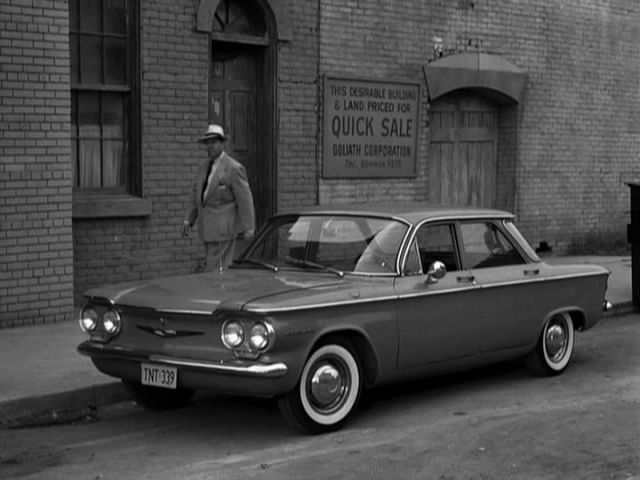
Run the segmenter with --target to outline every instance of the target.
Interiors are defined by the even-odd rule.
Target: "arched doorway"
[[[425,66],[424,72],[430,99],[429,118],[430,151],[429,162],[429,201],[457,205],[492,207],[515,211],[518,106],[524,95],[527,74],[504,58],[489,54],[475,52],[451,55],[434,61]]]
[[[234,0],[201,0],[198,10],[198,28],[202,29],[205,24],[210,37],[209,114],[209,122],[221,124],[231,136],[229,147],[230,154],[246,167],[255,202],[257,226],[261,226],[268,216],[274,213],[276,206],[276,118],[275,114],[276,96],[276,25],[273,13],[268,4],[261,0],[248,1]]]

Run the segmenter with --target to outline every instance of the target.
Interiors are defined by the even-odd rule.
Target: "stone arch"
[[[274,18],[276,29],[276,36],[279,41],[290,41],[292,38],[292,31],[290,19],[283,5],[281,0],[266,0],[258,3],[264,3],[265,7],[271,11],[267,12]],[[198,5],[196,17],[196,30],[202,32],[210,32],[213,24],[213,17],[218,6],[220,0],[200,0]]]

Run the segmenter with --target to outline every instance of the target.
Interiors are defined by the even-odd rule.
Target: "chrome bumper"
[[[87,341],[80,344],[77,349],[79,353],[91,357],[113,358],[137,362],[146,362],[198,370],[203,370],[209,372],[263,378],[276,378],[284,376],[288,371],[287,365],[281,362],[266,364],[241,360],[223,361],[210,361],[142,353],[121,347],[112,347]]]

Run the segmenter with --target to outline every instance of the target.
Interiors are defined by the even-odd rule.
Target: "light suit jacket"
[[[220,162],[211,183],[211,187],[206,198],[202,199],[204,185],[209,172],[209,159],[203,162],[200,167],[194,184],[191,205],[187,211],[185,220],[192,226],[197,220],[199,235],[202,241],[224,241],[233,239],[240,233],[255,229],[255,216],[253,199],[248,182],[245,168],[224,151],[215,162]]]

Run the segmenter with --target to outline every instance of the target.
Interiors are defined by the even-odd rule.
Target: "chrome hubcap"
[[[347,380],[344,374],[340,369],[333,365],[328,363],[323,363],[316,368],[310,379],[309,389],[310,399],[315,408],[324,411],[328,411],[336,409],[344,399],[348,390]]]
[[[568,338],[566,330],[563,325],[554,324],[549,326],[546,333],[545,344],[548,356],[552,361],[556,362],[562,359],[567,349]]]

